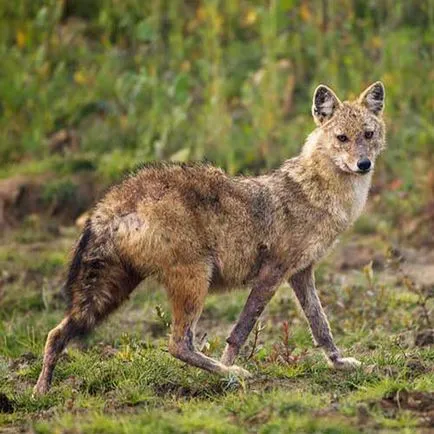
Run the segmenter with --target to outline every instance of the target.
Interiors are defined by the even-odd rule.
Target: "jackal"
[[[352,224],[361,212],[367,197],[376,158],[385,146],[385,127],[382,117],[385,94],[383,83],[377,82],[368,87],[355,101],[341,101],[331,89],[321,84],[314,91],[312,113],[317,127],[308,137],[299,156],[288,160],[278,169],[266,175],[255,177],[229,177],[220,169],[210,165],[159,163],[146,165],[109,191],[93,210],[78,241],[65,285],[69,304],[65,318],[48,335],[41,373],[34,393],[44,393],[49,389],[54,367],[59,355],[71,339],[89,332],[121,304],[141,281],[152,276],[166,288],[171,305],[172,323],[168,348],[172,355],[191,365],[219,374],[250,375],[246,370],[233,364],[254,325],[278,287],[286,280],[290,283],[309,323],[314,340],[324,351],[331,366],[340,369],[351,369],[361,365],[355,358],[344,358],[336,346],[315,288],[313,268],[342,232]],[[194,332],[208,292],[217,288],[228,289],[248,286],[252,288],[239,319],[230,334],[220,362],[195,349]]]

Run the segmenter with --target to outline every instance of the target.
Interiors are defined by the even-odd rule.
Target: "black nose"
[[[369,171],[369,170],[371,167],[371,161],[367,158],[362,158],[357,162],[357,166],[359,170],[364,172]]]

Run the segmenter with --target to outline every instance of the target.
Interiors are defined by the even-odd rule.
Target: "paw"
[[[224,351],[220,360],[220,362],[227,366],[231,366],[235,360],[238,352],[238,349],[233,347],[229,345],[227,345]]]
[[[361,367],[361,362],[356,359],[352,357],[347,357],[349,358],[339,358],[332,362],[333,364],[333,368],[339,370],[346,370],[348,371],[355,370]]]
[[[37,396],[41,396],[46,394],[47,393],[49,389],[49,385],[46,383],[42,383],[38,382],[34,387],[33,389],[32,398],[36,398]]]
[[[231,366],[227,367],[227,373],[236,376],[236,377],[244,379],[252,377],[252,374],[244,368],[234,365]]]

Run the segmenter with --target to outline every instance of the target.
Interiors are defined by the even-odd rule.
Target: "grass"
[[[63,306],[58,294],[65,255],[61,253],[73,240],[75,233],[69,230],[56,237],[47,235],[48,240],[23,243],[12,241],[18,254],[11,253],[10,245],[1,246],[0,255],[4,259],[5,297],[1,299],[0,392],[11,408],[2,404],[0,423],[4,428],[29,430],[40,433],[83,432],[95,433],[106,432],[214,432],[245,433],[306,432],[343,433],[375,430],[411,432],[428,426],[434,391],[434,352],[432,346],[417,346],[414,339],[418,331],[428,328],[419,314],[419,298],[397,278],[391,280],[390,271],[375,272],[362,269],[347,272],[347,284],[343,287],[333,282],[341,272],[333,269],[334,258],[342,254],[339,249],[322,265],[321,280],[322,295],[336,339],[347,355],[358,356],[365,366],[357,372],[338,372],[330,370],[320,352],[313,348],[306,325],[287,286],[282,287],[267,309],[238,361],[253,373],[253,379],[241,381],[233,377],[221,378],[187,366],[170,356],[166,346],[170,316],[164,293],[152,283],[137,290],[132,299],[84,342],[71,346],[59,361],[51,391],[45,397],[31,398],[31,392],[41,366],[41,356],[46,334],[62,317]],[[207,342],[203,350],[216,358],[222,352],[225,337],[248,295],[245,291],[209,296],[199,327],[199,336],[207,331]],[[37,246],[38,261],[32,261]],[[356,242],[363,245],[366,241],[356,237]],[[12,232],[10,240],[21,239]],[[26,281],[26,273],[32,273],[32,278]]]

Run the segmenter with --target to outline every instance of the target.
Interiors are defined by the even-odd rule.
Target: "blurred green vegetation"
[[[309,113],[313,88],[321,82],[332,86],[342,98],[354,97],[369,83],[379,79],[384,81],[387,91],[387,117],[390,145],[381,167],[388,181],[398,174],[407,190],[415,183],[414,159],[433,163],[434,135],[434,3],[430,0],[382,1],[338,0],[276,0],[267,2],[238,0],[153,1],[125,0],[17,0],[0,2],[0,50],[2,61],[0,73],[0,178],[19,173],[59,172],[63,174],[82,170],[95,170],[103,183],[116,180],[122,172],[144,160],[157,159],[210,159],[232,173],[255,172],[272,167],[298,152],[307,134],[314,126]],[[59,153],[52,149],[52,135],[60,130],[77,131],[79,146]]]

